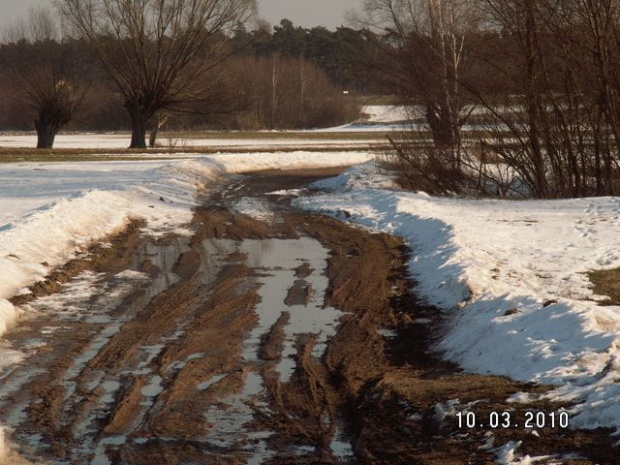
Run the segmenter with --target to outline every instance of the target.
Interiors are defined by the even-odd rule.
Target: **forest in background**
[[[359,114],[359,96],[383,94],[387,92],[373,67],[378,51],[374,44],[381,39],[367,29],[357,30],[344,27],[331,31],[323,27],[302,28],[285,19],[273,28],[263,25],[249,32],[243,23],[239,23],[231,35],[220,34],[215,40],[224,42],[222,54],[228,55],[227,59],[200,77],[209,92],[181,111],[166,112],[158,116],[170,128],[230,129],[289,129],[333,126],[349,122]],[[120,95],[109,76],[83,40],[73,39],[35,41],[22,38],[14,41],[5,41],[0,47],[0,130],[32,130],[36,105],[30,105],[20,94],[24,75],[31,76],[51,68],[58,74],[68,73],[85,89],[83,100],[66,128],[76,130],[124,130],[132,127]],[[47,60],[54,61],[47,66],[41,66]]]

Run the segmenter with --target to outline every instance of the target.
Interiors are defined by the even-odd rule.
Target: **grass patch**
[[[598,302],[602,305],[620,305],[620,268],[614,268],[616,269],[604,270],[597,270],[588,272],[587,274],[590,281],[593,285],[593,292],[598,295],[608,296],[608,300]]]
[[[185,155],[203,155],[242,153],[279,153],[294,152],[302,150],[306,152],[315,152],[336,151],[340,152],[359,151],[373,151],[381,153],[390,150],[391,146],[386,143],[378,142],[374,144],[359,144],[348,146],[334,146],[329,144],[308,146],[298,145],[294,146],[234,147],[208,147],[160,148],[141,150],[117,149],[65,149],[41,150],[26,148],[11,149],[7,148],[0,148],[0,163],[14,163],[33,162],[37,163],[58,162],[94,162],[101,161],[105,162],[116,161],[155,161],[176,160]]]
[[[185,131],[163,132],[158,139],[163,144],[169,141],[172,142],[182,143],[183,139],[228,140],[232,142],[242,140],[251,140],[270,141],[289,140],[314,141],[318,140],[335,141],[343,140],[347,141],[354,140],[372,140],[385,139],[386,134],[381,131],[328,131],[323,132],[310,130],[305,131],[204,131],[192,130],[194,131]]]
[[[122,149],[55,149],[49,150],[45,149],[25,148],[0,148],[0,163],[41,162],[85,162],[108,161],[135,161],[136,159],[143,160],[163,160],[176,158],[167,153],[162,153]]]

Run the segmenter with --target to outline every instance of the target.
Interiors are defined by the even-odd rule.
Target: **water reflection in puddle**
[[[242,354],[248,371],[243,390],[222,400],[228,407],[222,410],[216,406],[211,407],[206,414],[207,419],[212,425],[207,440],[213,444],[222,447],[230,447],[248,441],[243,448],[248,452],[247,463],[260,464],[274,455],[268,448],[266,441],[273,431],[249,431],[246,426],[253,418],[254,408],[267,409],[268,405],[258,401],[264,392],[260,370],[264,364],[258,354],[261,338],[268,333],[284,312],[289,314],[288,322],[284,326],[283,350],[280,359],[275,367],[281,382],[286,383],[290,380],[296,368],[294,357],[296,351],[295,344],[298,334],[313,334],[317,340],[312,354],[317,358],[323,355],[329,338],[335,334],[339,319],[343,313],[333,308],[324,307],[325,294],[329,283],[325,272],[329,255],[327,250],[316,240],[306,237],[287,239],[246,240],[232,245],[230,241],[224,241],[222,249],[228,248],[229,257],[237,257],[245,262],[247,266],[255,271],[255,280],[259,286],[258,293],[261,299],[254,310],[258,316],[258,323],[245,339]],[[303,265],[303,283],[307,292],[301,302],[296,301],[290,305],[285,304],[290,289],[300,282],[299,269]],[[202,385],[199,389],[206,389],[223,378],[216,377]],[[209,240],[209,247],[214,249],[214,240]]]
[[[268,369],[275,369],[283,383],[289,382],[296,369],[295,344],[298,335],[311,333],[315,336],[314,357],[322,357],[328,341],[335,333],[342,312],[332,308],[323,308],[328,281],[325,272],[329,252],[317,240],[304,237],[290,240],[277,239],[236,241],[211,238],[203,242],[200,252],[203,284],[213,283],[224,266],[241,261],[255,272],[239,286],[240,292],[258,287],[260,300],[255,309],[259,321],[245,339],[242,352],[244,387],[207,410],[206,418],[213,425],[205,440],[218,447],[231,447],[246,454],[246,463],[259,465],[275,455],[267,445],[273,431],[253,431],[249,425],[257,410],[268,411],[270,406],[264,402],[263,372]],[[129,321],[155,297],[180,280],[174,269],[182,253],[192,251],[187,238],[181,238],[166,244],[148,244],[134,257],[130,271],[119,273],[112,277],[86,272],[64,285],[59,293],[32,301],[31,306],[52,321],[43,325],[38,339],[26,340],[21,348],[29,353],[61,331],[70,332],[70,324],[88,325],[88,342],[67,368],[60,381],[65,389],[65,400],[68,405],[78,405],[83,396],[76,394],[79,382],[83,382],[87,392],[96,392],[93,408],[77,423],[76,431],[84,445],[74,454],[80,458],[94,455],[91,463],[103,464],[110,463],[106,455],[106,448],[119,449],[128,439],[124,436],[97,436],[99,420],[108,412],[122,386],[122,376],[143,377],[145,382],[140,391],[142,410],[136,414],[136,425],[142,421],[147,410],[153,406],[166,386],[168,378],[184,368],[187,362],[205,355],[197,352],[170,364],[164,373],[154,373],[150,363],[160,355],[170,341],[182,339],[186,329],[183,322],[160,339],[140,346],[135,357],[116,374],[94,369],[81,378],[88,365]],[[261,341],[284,312],[290,316],[283,326],[284,336],[282,353],[275,367],[259,358],[258,351]],[[13,400],[11,395],[41,372],[33,370],[15,374],[9,383],[0,390],[0,407],[6,407]],[[17,426],[24,421],[24,404],[18,404],[7,414],[9,426]],[[234,373],[215,374],[197,386],[199,391],[207,390],[228,376],[239,376]],[[303,298],[291,299],[289,289],[301,286]],[[138,289],[144,292],[131,300],[123,299]],[[31,434],[25,438],[36,444],[38,436]],[[117,310],[122,301],[123,313]]]
[[[38,318],[23,322],[22,331],[33,325],[31,331],[39,336],[35,339],[17,339],[13,342],[21,350],[24,366],[14,362],[10,367],[0,367],[0,408],[4,412],[3,421],[6,426],[16,428],[26,420],[25,409],[31,399],[13,400],[23,387],[48,370],[37,366],[38,348],[51,343],[52,348],[60,341],[77,337],[73,327],[81,328],[80,337],[89,336],[88,342],[84,341],[84,349],[75,356],[59,380],[65,390],[63,396],[66,408],[79,405],[83,398],[76,390],[87,366],[120,330],[126,322],[130,320],[155,297],[180,280],[173,270],[181,254],[190,250],[188,237],[178,237],[165,244],[148,243],[135,252],[129,269],[113,275],[84,271],[60,287],[59,292],[35,299],[28,306]],[[89,413],[76,422],[75,432],[83,442],[82,447],[75,451],[75,459],[91,456],[95,449],[95,458],[88,463],[109,463],[104,452],[105,446],[117,445],[115,440],[105,438],[98,442],[97,438],[99,418],[105,417],[121,385],[116,374],[111,375],[103,371],[92,370],[82,380],[86,392],[92,393],[93,400],[98,395]],[[134,376],[147,376],[151,374],[147,366],[165,345],[141,347],[147,362],[141,366],[125,366],[125,372]],[[28,429],[15,436],[34,450],[40,448],[41,435]],[[160,379],[152,378],[143,391],[146,400],[152,399],[160,390]],[[125,299],[136,290],[141,290],[132,301]],[[5,359],[7,351],[0,348],[0,359]]]
[[[261,336],[269,331],[285,310],[291,315],[285,329],[285,339],[282,357],[276,368],[283,382],[288,382],[295,369],[295,363],[291,357],[295,354],[294,344],[297,335],[307,333],[316,334],[316,343],[313,353],[315,357],[321,357],[325,350],[328,339],[333,336],[342,312],[330,307],[324,307],[324,297],[329,283],[324,271],[327,267],[328,251],[317,240],[306,237],[292,240],[271,239],[263,240],[244,240],[238,250],[247,256],[247,263],[249,267],[263,271],[258,276],[257,281],[261,286],[258,292],[262,300],[255,308],[260,320],[245,342],[243,355],[246,361],[252,362],[258,359],[257,353],[261,340]],[[303,263],[307,264],[308,274],[304,279],[313,291],[304,304],[286,305],[285,300],[290,289],[298,279],[296,271]]]

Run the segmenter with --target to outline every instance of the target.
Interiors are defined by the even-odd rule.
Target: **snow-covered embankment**
[[[597,305],[586,275],[587,270],[620,266],[620,198],[604,198],[549,201],[512,201],[435,198],[422,193],[391,191],[374,187],[388,183],[375,175],[373,166],[366,164],[351,169],[338,177],[318,183],[329,193],[297,200],[298,205],[308,210],[331,214],[353,222],[403,237],[414,252],[408,268],[418,283],[417,292],[430,303],[442,309],[446,316],[446,332],[436,349],[471,372],[505,375],[517,380],[537,381],[557,386],[548,395],[550,399],[577,402],[573,410],[572,426],[590,428],[605,426],[620,428],[620,307]],[[515,395],[513,402],[527,401],[526,395]]]

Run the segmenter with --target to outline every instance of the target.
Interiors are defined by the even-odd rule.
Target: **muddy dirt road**
[[[521,406],[504,403],[509,394],[523,390],[535,396],[543,388],[516,384],[502,378],[466,375],[426,352],[442,324],[437,312],[416,302],[404,265],[409,252],[399,239],[350,227],[336,220],[293,210],[289,201],[310,181],[330,172],[309,173],[262,173],[235,179],[211,192],[195,215],[191,235],[153,239],[142,237],[137,223],[107,244],[99,245],[33,289],[33,294],[13,299],[30,309],[28,318],[6,336],[5,345],[23,357],[21,363],[2,368],[0,375],[0,424],[7,425],[15,451],[6,463],[96,464],[296,464],[365,463],[414,464],[491,464],[500,452],[496,449],[512,441],[523,441],[519,450],[538,456],[556,454],[539,463],[620,464],[608,431],[583,432],[549,427],[533,429],[458,426],[456,411],[474,410],[480,419],[496,412],[558,411],[560,406],[540,402]]]

